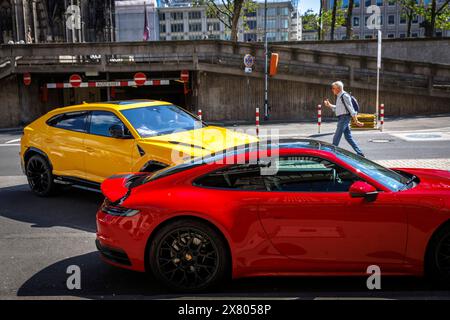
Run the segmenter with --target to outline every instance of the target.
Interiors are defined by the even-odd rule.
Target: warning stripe
[[[47,83],[46,87],[49,89],[72,88],[95,87],[121,87],[138,86],[134,80],[129,80],[127,81],[104,81],[92,82],[94,81],[86,82],[80,82],[78,86],[74,86],[70,83]],[[156,80],[148,80],[141,86],[150,86],[169,85],[171,80],[154,79]]]

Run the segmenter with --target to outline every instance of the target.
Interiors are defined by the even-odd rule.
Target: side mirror
[[[369,201],[374,201],[376,198],[378,193],[375,187],[365,182],[361,181],[357,181],[350,186],[349,192],[351,197],[354,198],[364,198],[368,200]]]
[[[123,125],[121,125],[115,124],[117,125],[113,125],[109,128],[109,132],[113,138],[123,139],[129,137],[125,134],[125,130]]]

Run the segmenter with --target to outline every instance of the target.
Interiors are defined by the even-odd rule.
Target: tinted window
[[[195,185],[207,187],[259,191],[279,191],[302,192],[344,192],[348,191],[352,183],[361,179],[352,173],[326,160],[313,157],[302,156],[304,157],[284,157],[276,160],[261,174],[262,166],[253,164],[231,166],[221,170],[213,172],[195,181]]]
[[[266,183],[272,191],[277,191],[319,192],[346,192],[355,181],[359,180],[359,177],[337,165],[329,161],[315,157],[302,156],[300,157],[286,157],[276,160],[272,165],[276,174],[266,176]]]
[[[86,132],[86,126],[87,112],[74,112],[72,113],[68,113],[59,115],[52,118],[47,122],[48,125],[59,128],[69,130],[81,132]]]
[[[195,181],[195,184],[199,186],[232,189],[257,191],[266,191],[270,190],[266,186],[265,177],[260,174],[261,170],[261,166],[254,164],[240,165],[232,166],[209,174]]]
[[[110,112],[104,111],[93,111],[91,113],[90,126],[89,133],[104,136],[111,137],[109,130],[110,127],[114,125],[122,125],[125,129],[125,134],[130,134],[129,132],[123,124],[123,123],[117,116]]]
[[[199,120],[183,110],[173,105],[166,105],[162,106],[152,106],[139,108],[135,108],[121,111],[122,113],[137,131],[141,137],[146,137],[162,135],[177,132],[196,129],[204,126]]]

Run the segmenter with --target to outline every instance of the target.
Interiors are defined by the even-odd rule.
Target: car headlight
[[[104,213],[115,216],[130,217],[131,217],[139,213],[140,211],[136,209],[129,208],[118,205],[114,205],[109,201],[107,200],[106,199],[102,205],[101,209]]]

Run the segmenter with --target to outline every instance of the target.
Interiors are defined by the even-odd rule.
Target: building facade
[[[367,27],[367,21],[371,14],[367,12],[367,8],[373,5],[377,5],[381,11],[380,23],[384,38],[403,38],[407,37],[407,32],[408,28],[407,19],[402,6],[395,0],[354,0],[354,5],[352,17],[353,39],[367,39],[376,38],[377,30],[372,30]],[[412,19],[411,30],[411,37],[424,37],[424,29],[419,25],[423,20],[421,16],[416,16]],[[345,27],[340,27],[335,32],[335,40],[345,39],[346,31]],[[450,30],[437,30],[436,36],[450,36]],[[325,5],[325,10],[332,10],[334,0],[326,0]],[[348,8],[348,0],[343,0],[342,4],[344,9]],[[443,4],[446,0],[437,0],[438,7]],[[328,33],[327,38],[331,37]]]
[[[114,41],[114,25],[113,21],[114,7],[114,0],[108,0],[104,1],[100,0],[0,0],[0,43],[21,42],[29,43],[50,42],[95,42]]]
[[[208,17],[206,6],[179,6],[168,6],[158,8],[158,18],[159,40],[185,40],[208,39],[215,39],[230,40],[230,32],[220,20],[214,17]],[[269,2],[267,13],[267,33],[268,41],[290,41],[293,32],[292,23],[292,15],[294,8],[291,1],[283,1],[279,2]],[[264,37],[264,4],[259,2],[257,8],[254,12],[249,12],[245,14],[246,18],[245,24],[242,18],[239,22],[238,31],[238,41],[263,41]]]
[[[115,9],[116,41],[144,41],[145,18],[144,14],[147,13],[148,41],[158,40],[159,36],[157,12],[157,2],[153,0],[120,0],[122,1],[115,0]]]

